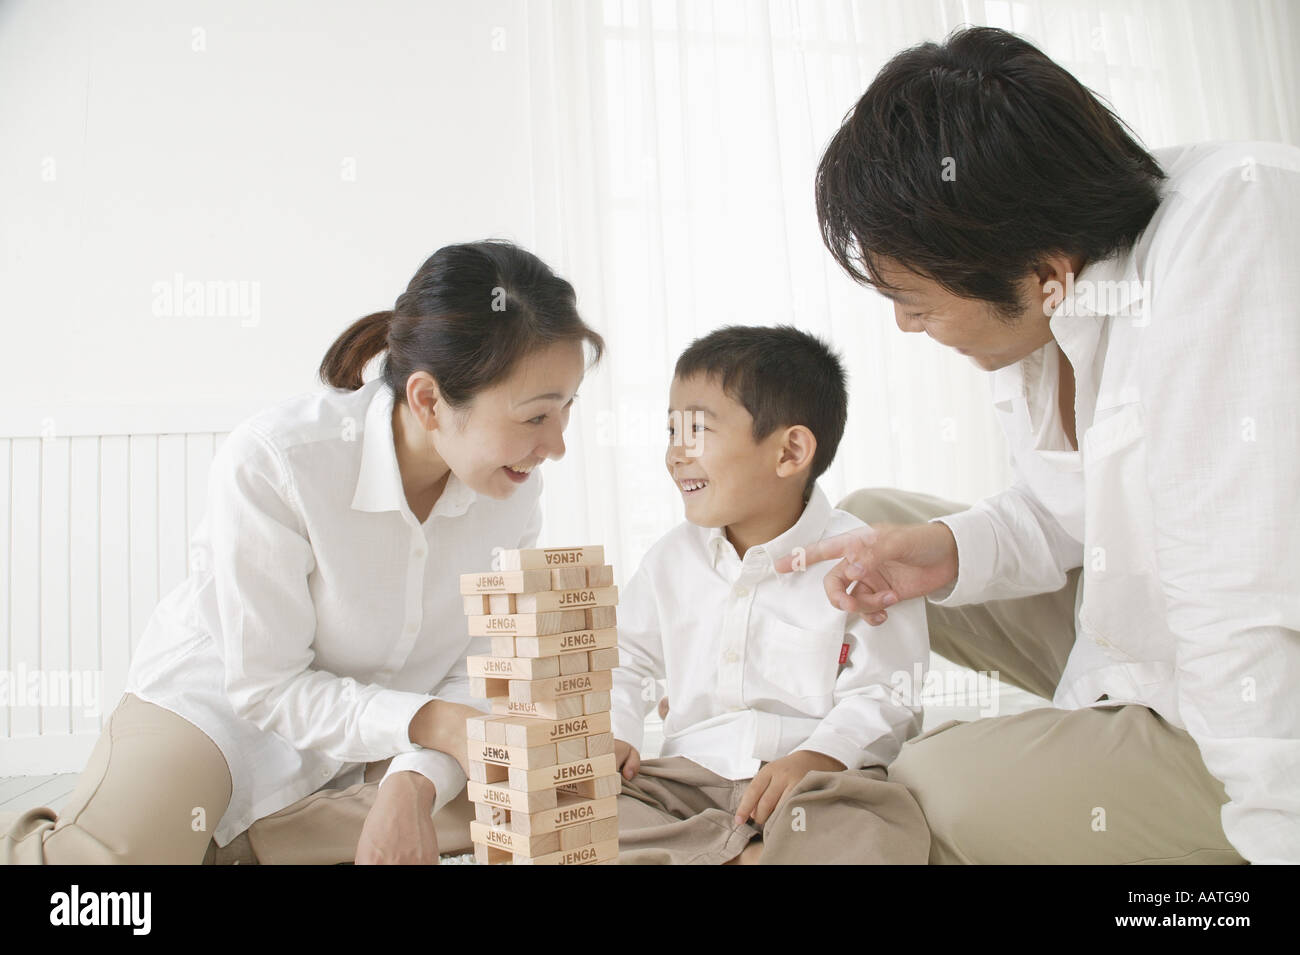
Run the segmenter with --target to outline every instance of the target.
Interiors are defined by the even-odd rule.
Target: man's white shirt
[[[1195,738],[1208,769],[1227,789],[1221,824],[1231,844],[1250,862],[1300,862],[1300,149],[1271,143],[1198,144],[1154,152],[1169,177],[1156,215],[1130,253],[1085,265],[1049,321],[1055,339],[1026,360],[992,373],[993,400],[1011,451],[1014,485],[964,512],[939,519],[953,530],[959,553],[959,577],[950,591],[929,597],[941,607],[1060,590],[1068,568],[1083,567],[1076,605],[1076,638],[1053,702],[1064,709],[1126,701],[1144,704]],[[1058,369],[1063,351],[1075,371],[1077,453],[1066,441],[1058,406]]]
[[[385,779],[405,769],[422,773],[436,786],[435,811],[459,794],[465,775],[452,756],[419,747],[408,739],[409,720],[432,698],[484,707],[468,695],[467,653],[489,653],[489,639],[468,637],[459,590],[459,574],[492,566],[493,547],[530,547],[539,536],[541,479],[538,470],[504,502],[478,495],[452,475],[423,525],[411,513],[402,485],[392,427],[393,396],[378,377],[353,393],[328,389],[296,396],[243,422],[224,440],[210,467],[207,513],[192,541],[192,574],[158,605],[133,656],[126,690],[189,720],[211,737],[226,758],[232,775],[232,801],[213,832],[222,847],[251,824],[335,780],[338,787],[360,781],[364,764],[392,757]]]
[[[620,664],[614,673],[612,718],[615,737],[641,749],[645,717],[662,696],[666,679],[670,704],[660,756],[684,756],[725,778],[751,779],[762,764],[802,749],[827,754],[851,769],[892,763],[903,743],[921,730],[920,686],[930,656],[924,601],[911,599],[891,608],[889,623],[877,628],[828,604],[823,586],[827,562],[780,576],[773,569],[774,560],[823,538],[865,526],[857,517],[832,507],[817,485],[797,524],[770,542],[749,548],[742,560],[722,529],[680,524],[652,546],[619,598]]]

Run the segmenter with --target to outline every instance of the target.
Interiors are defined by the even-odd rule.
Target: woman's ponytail
[[[362,375],[366,366],[374,357],[387,348],[389,328],[394,314],[392,310],[370,314],[356,321],[337,338],[324,357],[319,368],[319,375],[324,382],[335,388],[351,391],[359,390],[364,384]]]

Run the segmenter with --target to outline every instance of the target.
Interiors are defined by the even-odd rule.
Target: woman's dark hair
[[[376,355],[387,350],[381,373],[397,402],[405,401],[406,384],[412,372],[425,371],[435,379],[442,397],[454,408],[465,408],[477,393],[507,377],[521,358],[538,347],[564,342],[581,342],[591,347],[591,364],[598,362],[605,349],[603,338],[579,317],[573,285],[558,276],[535,255],[505,241],[489,240],[442,247],[425,261],[390,311],[373,313],[356,321],[339,336],[324,356],[318,373],[323,381],[336,388],[355,391],[363,386],[363,370]]]
[[[987,301],[1008,318],[1021,309],[1015,285],[1048,255],[1061,253],[1093,261],[1126,250],[1145,228],[1159,204],[1160,182],[1166,177],[1155,159],[1130,136],[1121,120],[1073,76],[1025,40],[998,28],[957,29],[943,44],[927,42],[898,53],[880,71],[827,146],[816,173],[816,209],[824,242],[841,267],[860,283],[890,290],[877,268],[882,257],[892,259],[959,296]]]

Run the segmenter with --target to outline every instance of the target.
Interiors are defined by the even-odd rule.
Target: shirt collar
[[[353,509],[370,512],[396,511],[409,513],[396,454],[392,417],[394,397],[381,377],[362,387],[374,389],[366,410],[363,429],[360,468],[352,505]],[[447,483],[430,515],[454,517],[463,514],[477,498],[477,494],[467,486],[453,472],[448,475]]]
[[[1140,277],[1135,248],[1126,252],[1087,264],[1077,277],[1068,277],[1062,300],[1048,321],[1054,338],[1075,369],[1091,367],[1107,319],[1122,319],[1145,325],[1150,304],[1146,284]],[[1041,354],[1034,355],[993,372],[992,391],[994,404],[1008,404],[1017,397],[1028,398],[1026,372],[1031,358],[1041,363]]]
[[[751,547],[741,562],[746,565],[757,566],[770,570],[777,559],[793,551],[796,547],[809,545],[823,537],[831,515],[831,506],[820,485],[814,482],[810,497],[800,517],[791,528],[768,542]],[[727,538],[723,527],[709,528],[706,540],[706,548],[712,567],[716,569],[721,556],[729,547],[733,556],[736,552]]]

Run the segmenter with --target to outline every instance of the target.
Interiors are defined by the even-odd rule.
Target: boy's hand
[[[617,765],[623,777],[630,780],[637,774],[640,761],[638,751],[627,742],[615,739],[614,749]]]
[[[841,610],[862,614],[872,626],[883,624],[887,618],[886,608],[901,601],[926,595],[951,584],[958,576],[958,551],[952,531],[940,521],[921,524],[865,527],[813,543],[801,554],[794,552],[779,559],[774,566],[779,574],[791,571],[798,556],[803,567],[829,559],[841,558],[824,579],[824,587],[831,604]]]
[[[735,825],[742,825],[751,817],[757,826],[762,827],[790,790],[801,781],[808,772],[816,770],[841,771],[846,768],[844,764],[827,755],[807,750],[798,750],[785,757],[770,762],[763,766],[751,781],[742,798],[735,817]]]

